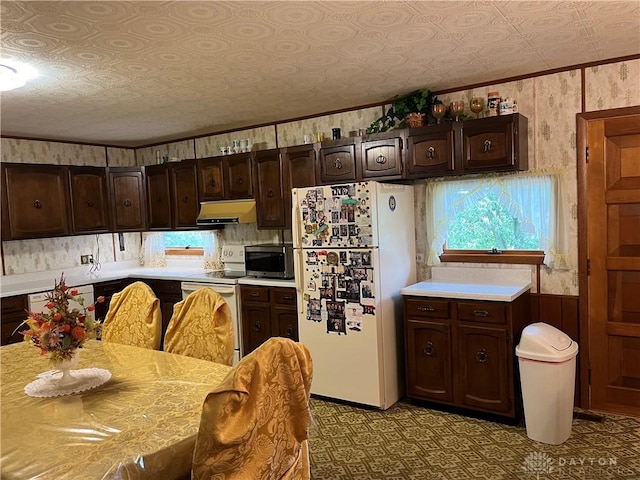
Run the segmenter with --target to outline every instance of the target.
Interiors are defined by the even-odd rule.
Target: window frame
[[[458,263],[491,263],[514,264],[539,265],[544,263],[545,253],[543,250],[504,250],[497,253],[490,253],[485,250],[467,250],[447,249],[445,244],[443,248],[443,252],[439,257],[441,262]]]

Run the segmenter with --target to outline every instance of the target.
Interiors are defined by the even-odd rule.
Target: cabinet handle
[[[427,151],[427,155],[426,155],[428,159],[434,159],[436,150],[435,149],[433,146],[430,146]]]
[[[340,159],[339,158],[335,160],[334,167],[334,168],[339,169],[343,168],[342,167],[342,163]]]
[[[157,199],[156,199],[155,203],[156,205],[160,205],[162,202],[163,201],[159,198]]]
[[[380,164],[384,164],[387,162],[387,158],[383,155],[381,154],[375,159],[376,163]]]
[[[188,203],[189,197],[185,195],[182,200],[184,204]]]
[[[422,312],[435,312],[436,310],[434,307],[430,306],[420,306],[422,307],[418,307],[418,310]]]
[[[272,198],[274,195],[274,193],[272,189],[270,187],[267,192],[267,196],[268,198]]]
[[[260,321],[256,321],[253,328],[255,332],[260,332],[261,330],[261,323]]]
[[[209,185],[212,187],[213,187],[217,184],[216,183],[215,179],[210,179],[209,181]]]
[[[43,205],[41,201],[40,200],[36,200],[34,203],[34,207],[37,209],[39,209],[43,207]]]
[[[243,181],[242,177],[238,177],[235,182],[235,183],[239,185],[243,183]]]
[[[293,327],[290,325],[289,325],[286,330],[286,335],[288,338],[292,338],[293,336]]]
[[[252,297],[258,297],[259,295],[259,293],[257,292],[251,292],[250,295]]]
[[[492,144],[491,140],[486,139],[482,147],[482,151],[483,153],[487,153],[491,151],[492,145]]]
[[[489,312],[485,310],[475,310],[474,309],[473,314],[475,317],[487,317],[489,316]]]
[[[88,207],[92,207],[94,206],[94,202],[90,199],[86,201],[86,203]]]
[[[285,300],[292,300],[293,298],[293,296],[291,295],[283,295],[282,299]]]
[[[487,361],[488,357],[487,353],[486,353],[485,349],[481,349],[481,350],[477,352],[476,357],[477,361],[481,363],[485,363]]]
[[[128,199],[126,199],[123,203],[124,206],[126,207],[130,207],[132,206],[132,202]]]
[[[435,352],[432,342],[429,341],[423,350],[425,355],[429,356],[433,356],[433,355]]]

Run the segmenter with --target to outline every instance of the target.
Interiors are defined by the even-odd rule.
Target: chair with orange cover
[[[102,328],[102,341],[111,342],[159,350],[161,341],[162,321],[159,300],[149,286],[143,282],[138,281],[129,285],[119,292],[113,295]]]
[[[175,353],[224,364],[231,366],[233,362],[234,348],[234,336],[232,316],[231,311],[225,300],[213,288],[203,287],[189,294],[187,298],[174,305],[173,313],[165,334],[164,345],[164,350],[171,353]]]
[[[240,361],[216,389],[209,393],[205,400],[194,452],[192,474],[192,480],[216,479],[221,480],[282,480],[308,480],[310,476],[308,442],[308,431],[311,424],[311,416],[309,400],[312,377],[312,360],[306,346],[286,338],[275,337],[268,340]]]

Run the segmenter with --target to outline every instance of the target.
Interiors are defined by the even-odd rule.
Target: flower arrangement
[[[25,338],[30,340],[35,346],[39,348],[42,355],[49,354],[51,362],[55,364],[71,359],[77,349],[82,347],[85,341],[90,338],[94,338],[99,325],[88,313],[94,311],[94,304],[84,307],[84,299],[78,295],[78,290],[67,286],[63,274],[62,274],[59,282],[55,282],[55,289],[47,294],[46,312],[28,312],[28,317],[25,322],[29,329],[21,332]],[[81,306],[82,311],[77,308],[69,309],[69,300],[73,300]],[[100,297],[96,300],[100,303],[104,302],[104,297]]]

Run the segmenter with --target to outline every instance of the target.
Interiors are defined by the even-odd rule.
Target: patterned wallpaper
[[[439,98],[446,103],[463,98],[467,106],[471,96],[485,96],[490,91],[499,91],[501,95],[516,98],[520,112],[529,118],[529,161],[531,170],[553,170],[561,173],[566,201],[570,206],[570,222],[568,226],[571,237],[570,260],[573,266],[570,271],[549,271],[543,266],[541,273],[541,293],[578,295],[577,260],[577,193],[576,170],[576,114],[580,112],[582,89],[579,69],[539,77],[446,94]],[[231,144],[232,139],[251,138],[255,149],[302,144],[305,136],[319,132],[329,136],[332,127],[341,127],[344,136],[366,127],[381,114],[381,109],[376,107],[253,129],[205,137],[137,150],[134,157],[131,150],[106,148],[61,143],[2,139],[2,161],[87,164],[106,165],[106,154],[110,165],[126,165],[139,164],[155,163],[155,149],[180,158],[206,157],[220,154],[220,148]],[[94,236],[4,242],[4,258],[8,275],[79,265],[79,252],[95,254],[96,242]],[[587,111],[640,105],[640,59],[585,69]],[[140,235],[136,233],[125,234],[126,249],[121,253],[117,247],[117,235],[98,235],[102,262],[138,259],[140,250]],[[251,225],[226,227],[220,240],[235,244],[279,241],[279,231],[258,231]],[[418,253],[425,253],[424,204],[424,181],[416,181],[416,232]],[[429,278],[430,272],[426,266],[418,264],[418,279]],[[474,265],[480,268],[506,268],[493,265]]]

